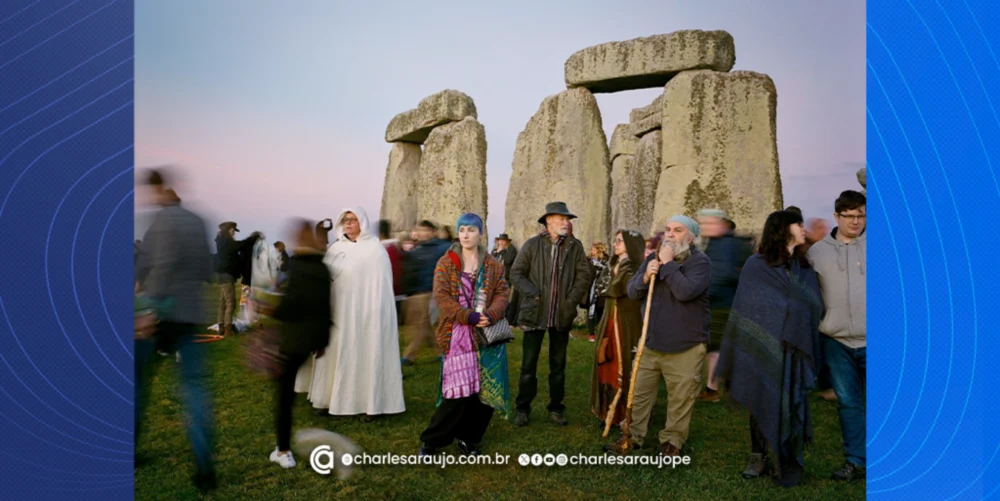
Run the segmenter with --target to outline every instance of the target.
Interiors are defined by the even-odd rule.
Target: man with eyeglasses
[[[864,478],[866,468],[865,407],[866,349],[866,197],[860,192],[849,190],[841,193],[835,202],[835,220],[837,225],[832,232],[810,248],[807,257],[819,276],[826,312],[819,328],[822,346],[837,399],[846,459],[845,466],[832,474],[835,480],[851,481]]]

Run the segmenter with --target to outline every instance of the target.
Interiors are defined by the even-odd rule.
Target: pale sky
[[[370,2],[226,0],[136,1],[136,138],[136,167],[168,163],[185,166],[185,183],[176,187],[183,201],[205,215],[212,230],[223,220],[237,220],[244,236],[260,229],[272,240],[285,239],[283,223],[292,217],[335,217],[342,207],[359,205],[377,221],[390,145],[384,141],[385,126],[396,114],[415,107],[421,98],[445,89],[457,89],[473,97],[487,135],[488,226],[493,237],[503,227],[504,207],[516,139],[545,97],[565,90],[563,64],[573,52],[597,44],[687,29],[723,29],[735,36],[736,68],[770,74],[778,90],[778,145],[785,204],[801,206],[806,216],[831,218],[834,198],[844,189],[860,189],[854,175],[865,161],[865,2],[856,0],[805,2],[797,0],[719,1],[578,2],[538,5],[533,2]],[[631,109],[649,104],[663,88],[597,95],[608,139],[617,124],[627,122]],[[137,210],[137,238],[146,223]]]

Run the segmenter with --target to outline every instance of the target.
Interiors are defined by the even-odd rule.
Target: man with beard
[[[655,281],[645,347],[638,365],[634,393],[631,428],[631,448],[640,449],[646,435],[649,418],[656,398],[660,377],[666,381],[668,396],[666,427],[659,433],[659,454],[663,456],[678,456],[688,436],[690,423],[696,398],[701,390],[703,365],[709,336],[710,315],[708,290],[711,282],[711,261],[699,248],[700,228],[694,220],[684,215],[676,215],[669,220],[663,244],[644,261],[628,284],[629,298],[645,300],[651,285]],[[629,448],[623,435],[618,441],[605,446],[606,451],[620,454]]]
[[[524,328],[523,355],[516,406],[515,424],[522,427],[528,424],[532,402],[537,392],[536,370],[545,332],[549,332],[549,384],[550,402],[548,406],[550,421],[564,427],[567,423],[564,417],[565,372],[567,347],[577,308],[589,288],[591,273],[586,254],[580,241],[570,236],[570,219],[577,217],[570,213],[564,202],[553,202],[546,205],[545,214],[538,220],[547,230],[526,240],[516,258],[510,272],[511,279],[518,291],[519,303],[517,323]]]

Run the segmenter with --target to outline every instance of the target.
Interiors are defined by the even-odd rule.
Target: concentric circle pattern
[[[992,399],[998,383],[997,292],[1000,280],[997,262],[997,224],[1000,207],[1000,64],[997,53],[1000,48],[1000,9],[993,1],[869,1],[867,25],[867,147],[870,245],[868,249],[867,283],[872,311],[868,313],[868,493],[871,499],[979,499],[996,497],[1000,488],[1000,409]]]
[[[4,467],[0,469],[0,499],[127,499],[133,495],[133,375],[131,323],[133,190],[133,5],[126,0],[7,0],[0,3],[0,236],[0,381],[0,450]]]

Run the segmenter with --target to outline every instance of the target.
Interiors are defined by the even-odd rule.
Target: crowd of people
[[[346,208],[334,219],[294,222],[292,255],[280,241],[273,246],[280,255],[280,304],[259,311],[279,322],[282,369],[276,379],[276,447],[269,459],[287,469],[296,466],[289,442],[295,393],[303,393],[321,415],[360,416],[367,421],[405,411],[402,367],[416,365],[419,350],[432,346],[441,372],[436,410],[419,439],[419,455],[437,454],[456,441],[461,454],[477,454],[495,411],[512,416],[515,426],[529,426],[538,389],[537,370],[543,341],[548,337],[548,423],[566,427],[566,353],[579,312],[586,312],[586,338],[594,343],[589,409],[598,423],[619,426],[621,437],[603,446],[608,454],[626,454],[644,447],[661,377],[667,388],[666,422],[654,445],[658,454],[677,457],[685,447],[696,403],[727,399],[750,412],[750,456],[742,475],[747,479],[770,475],[784,487],[800,483],[804,466],[803,447],[812,440],[809,394],[817,390],[837,401],[846,463],[832,477],[847,482],[865,477],[865,195],[848,189],[834,201],[834,228],[817,218],[806,223],[795,207],[770,214],[754,238],[740,237],[725,211],[712,208],[669,218],[662,231],[648,238],[633,230],[617,229],[609,242],[594,242],[588,247],[571,233],[574,215],[564,202],[549,202],[538,220],[540,231],[516,248],[505,233],[497,236],[492,252],[484,245],[483,222],[478,214],[465,213],[451,226],[424,221],[394,237],[390,221],[379,221],[375,235],[363,208]],[[252,278],[247,256],[262,234],[236,241],[237,223],[227,221],[218,226],[216,263],[212,264],[203,219],[184,208],[159,171],[146,178],[161,209],[143,240],[136,242],[136,292],[145,312],[156,316],[155,336],[137,307],[136,352],[136,440],[157,348],[179,352],[181,386],[196,463],[195,484],[204,490],[214,487],[212,422],[203,345],[193,343],[194,327],[203,321],[202,286],[215,270],[220,292],[217,320],[222,336],[235,335],[236,279],[242,281],[241,303]],[[523,330],[521,362],[515,397],[511,401],[507,346],[512,325]],[[408,337],[400,354],[400,326]]]

